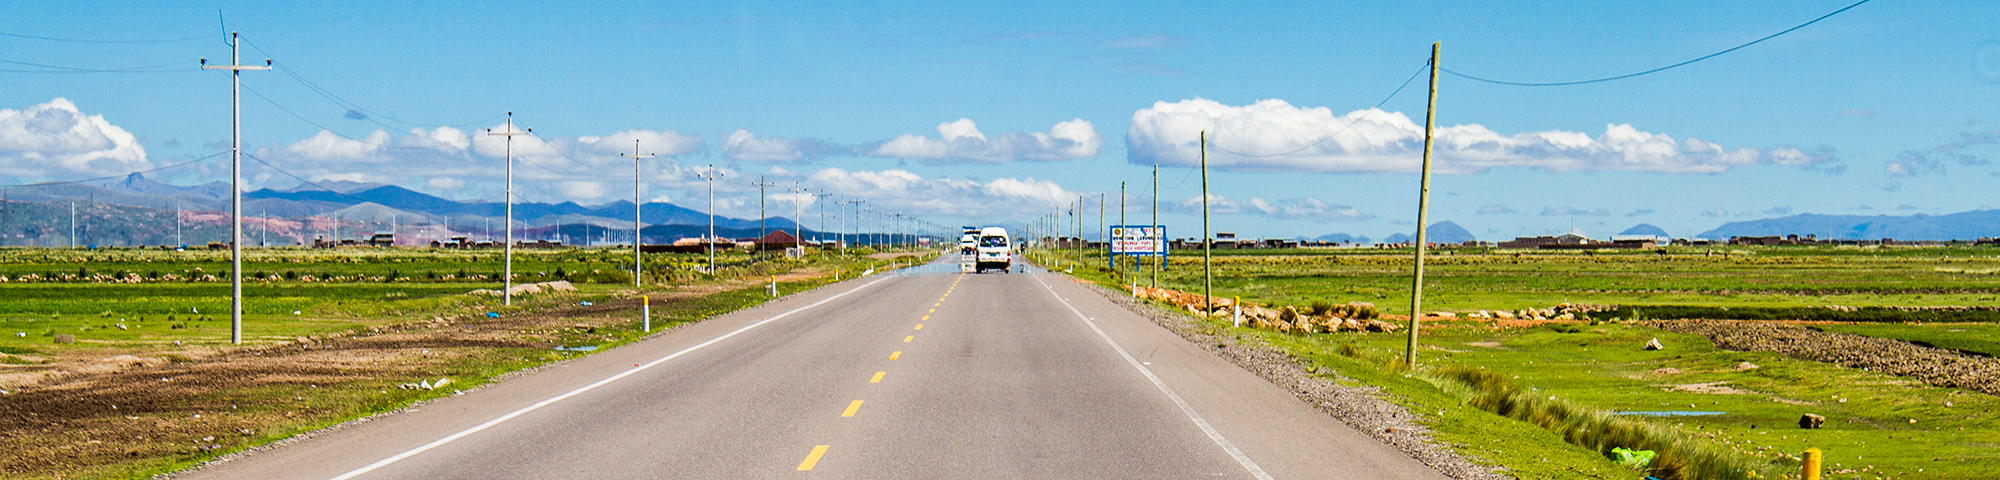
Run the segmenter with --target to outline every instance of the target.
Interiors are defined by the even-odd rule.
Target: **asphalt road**
[[[656,335],[650,339],[561,364],[444,400],[179,474],[196,479],[581,478],[1351,478],[1359,479],[1442,478],[1437,472],[1322,414],[1254,375],[1213,356],[1062,276],[1039,273],[961,275],[954,262],[848,281]]]

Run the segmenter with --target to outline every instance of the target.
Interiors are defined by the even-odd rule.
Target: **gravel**
[[[2000,361],[1990,357],[1971,355],[1952,350],[1922,346],[1905,341],[1823,331],[1803,325],[1768,322],[1746,322],[1711,320],[1646,321],[1645,324],[1668,331],[1701,335],[1708,338],[1718,347],[1730,350],[1775,352],[1797,359],[1838,364],[1850,368],[1860,368],[1898,376],[1914,378],[1935,386],[1966,389],[2000,396]]]
[[[1385,394],[1373,386],[1342,386],[1335,375],[1309,373],[1303,363],[1274,347],[1241,342],[1224,335],[1206,333],[1212,327],[1185,313],[1131,298],[1129,292],[1093,285],[1086,285],[1113,302],[1150,319],[1196,345],[1290,391],[1297,397],[1342,422],[1455,479],[1507,479],[1512,477],[1495,471],[1496,467],[1484,466],[1460,455],[1449,446],[1433,441],[1428,429],[1415,422],[1416,417],[1406,409],[1384,399]]]

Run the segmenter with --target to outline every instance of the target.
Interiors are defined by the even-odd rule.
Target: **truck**
[[[978,274],[990,269],[997,269],[1005,273],[1011,271],[1012,243],[1006,229],[999,227],[986,227],[980,229],[977,241],[974,271]]]
[[[962,235],[960,239],[960,268],[962,273],[976,273],[978,236],[980,231],[978,227],[962,227]]]

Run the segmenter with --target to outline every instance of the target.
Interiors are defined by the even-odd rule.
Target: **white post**
[[[270,61],[264,66],[246,66],[240,64],[238,33],[231,32],[229,42],[231,49],[231,65],[208,66],[202,58],[202,69],[230,71],[232,86],[232,139],[231,162],[231,258],[232,310],[231,314],[232,332],[232,344],[241,344],[242,298],[241,271],[241,190],[240,161],[241,153],[240,130],[240,72],[246,70],[270,70]]]
[[[643,332],[650,332],[650,301],[648,296],[642,295],[642,305],[643,327]]]
[[[505,218],[503,227],[505,231],[503,283],[503,305],[511,305],[511,290],[512,282],[511,265],[512,253],[514,244],[512,224],[513,217],[512,190],[512,165],[511,142],[513,136],[528,134],[533,129],[526,129],[522,132],[515,131],[512,122],[512,112],[507,112],[507,121],[505,131],[496,133],[487,128],[488,135],[504,136],[506,145],[505,190]]]

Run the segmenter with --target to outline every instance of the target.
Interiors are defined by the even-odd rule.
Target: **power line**
[[[48,41],[77,43],[124,44],[171,43],[207,39],[222,36],[215,34],[211,34],[188,37],[163,39],[125,40],[111,40],[64,38],[0,32],[0,37],[8,37]]]
[[[1260,158],[1267,158],[1290,155],[1312,148],[1344,132],[1365,119],[1384,105],[1402,91],[1419,76],[1430,67],[1428,60],[1424,66],[1414,73],[1396,89],[1368,110],[1364,111],[1362,115],[1342,128],[1315,141],[1291,151],[1276,154],[1260,155],[1246,154],[1226,149],[1210,142],[1209,147],[1224,152],[1243,157]]]
[[[1763,42],[1808,26],[1869,2],[1870,0],[1862,0],[1801,24],[1761,38],[1720,51],[1674,64],[1633,73],[1586,80],[1555,82],[1521,82],[1497,80],[1470,75],[1447,69],[1439,68],[1444,72],[1467,79],[1494,84],[1517,86],[1568,86],[1604,82],[1640,76],[1659,72],[1706,60]]]
[[[41,68],[46,70],[0,69],[0,72],[17,73],[177,73],[197,71],[200,69],[159,69],[167,66],[183,64],[185,62],[180,61],[144,66],[106,69],[100,68],[78,67],[36,63],[0,59],[0,63]]]
[[[145,174],[180,167],[216,157],[228,152],[227,150],[192,159],[185,162],[149,169],[129,172],[123,174],[76,180],[64,180],[48,181],[28,184],[6,185],[0,185],[0,187],[21,187],[52,184],[76,184],[127,177],[134,174]]]
[[[340,107],[362,114],[363,119],[391,129],[399,129],[403,128],[386,124],[374,119],[379,117],[416,127],[429,127],[434,125],[403,120],[394,116],[378,112],[364,107],[359,104],[345,99],[309,80],[295,70],[290,69],[283,64],[274,65],[277,70],[299,82],[310,90]],[[505,116],[501,115],[479,119],[474,121],[455,124],[443,125],[459,128],[490,121]],[[253,42],[244,41],[249,46],[268,57],[273,56]]]
[[[431,146],[410,146],[394,145],[372,142],[341,133],[308,118],[280,104],[252,87],[244,86],[243,88],[249,91],[254,95],[282,111],[304,122],[346,139],[365,144],[388,148],[419,150],[432,150],[439,146],[457,147],[448,143],[420,136],[410,135],[404,136],[419,138],[436,144]]]

